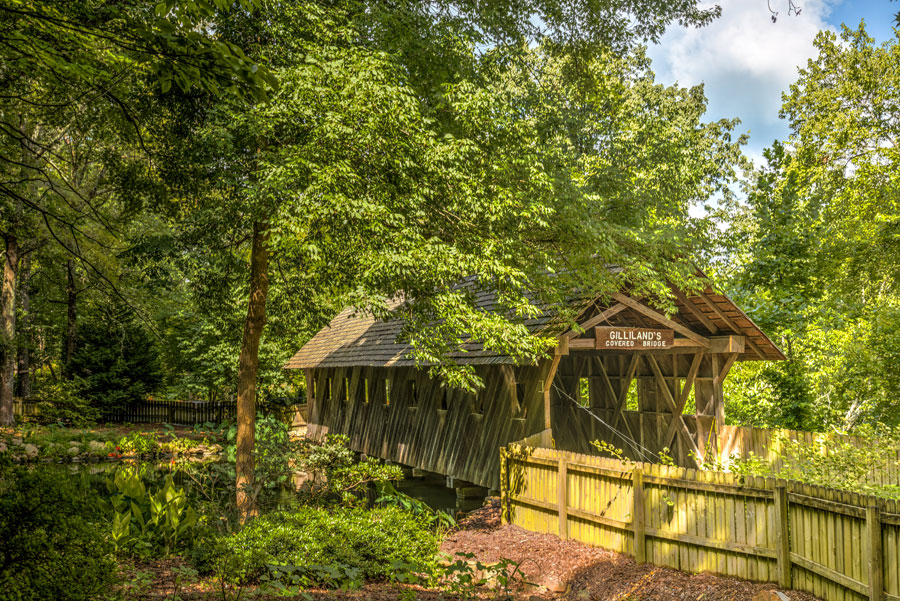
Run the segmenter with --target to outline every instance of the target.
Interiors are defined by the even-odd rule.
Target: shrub
[[[108,590],[114,579],[114,565],[100,525],[91,521],[91,517],[98,515],[97,505],[89,488],[71,475],[48,470],[30,470],[20,467],[8,467],[0,471],[0,601],[23,601],[53,599],[78,601],[96,598],[102,592]]]
[[[43,383],[36,392],[36,396],[45,399],[38,403],[38,413],[34,420],[43,424],[62,424],[67,426],[82,427],[93,425],[99,417],[99,411],[90,405],[90,402],[79,394],[80,384],[76,381],[59,380]]]
[[[432,564],[439,545],[439,537],[420,519],[396,507],[385,507],[368,510],[355,508],[341,508],[331,511],[321,508],[305,507],[295,511],[270,513],[255,520],[238,533],[224,540],[225,552],[233,558],[233,574],[237,580],[255,580],[265,573],[269,565],[293,566],[306,571],[313,577],[324,567],[339,567],[359,570],[361,577],[368,579],[385,579],[392,573],[392,566],[398,563],[425,565]]]
[[[349,438],[344,435],[329,434],[323,442],[309,444],[307,456],[301,461],[304,470],[313,474],[314,479],[307,491],[307,502],[311,504],[337,502],[347,505],[357,504],[360,500],[360,494],[371,484],[389,491],[393,490],[390,482],[402,480],[402,471],[399,466],[385,465],[378,460],[371,457],[355,462],[355,455],[349,447]]]

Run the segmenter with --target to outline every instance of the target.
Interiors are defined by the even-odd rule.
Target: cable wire
[[[642,461],[646,461],[647,454],[659,460],[660,456],[641,444],[630,436],[621,432],[591,411],[577,400],[561,388],[553,381],[551,386],[561,395],[568,399],[579,409],[585,412],[617,435],[641,457]]]

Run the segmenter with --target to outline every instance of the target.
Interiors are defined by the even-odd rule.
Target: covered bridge
[[[329,433],[347,434],[353,450],[491,488],[499,488],[499,447],[531,437],[535,444],[584,453],[592,451],[591,441],[600,439],[622,449],[632,459],[653,461],[662,448],[668,447],[677,464],[694,467],[698,459],[717,452],[725,414],[722,383],[735,361],[785,359],[781,351],[729,298],[710,289],[692,294],[673,288],[678,313],[666,317],[643,300],[618,292],[607,302],[581,302],[577,329],[559,332],[548,315],[525,322],[532,333],[557,337],[556,353],[534,364],[518,365],[511,357],[495,354],[474,343],[454,358],[461,363],[472,364],[486,385],[476,394],[442,386],[409,358],[410,347],[397,341],[403,321],[380,321],[346,310],[335,317],[286,363],[286,368],[305,370],[310,401],[308,435],[318,439]],[[493,295],[486,293],[478,295],[477,303],[487,311],[493,308]]]

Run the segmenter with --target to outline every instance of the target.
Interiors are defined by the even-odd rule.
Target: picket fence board
[[[652,564],[693,572],[712,572],[761,582],[776,582],[787,579],[793,589],[807,591],[827,601],[900,600],[900,503],[870,496],[770,478],[639,463],[553,450],[512,445],[501,450],[501,495],[504,500],[504,520],[533,531],[559,534],[561,530],[570,539],[636,556]],[[775,506],[780,494],[784,515]],[[641,552],[635,548],[635,541],[644,540]],[[788,526],[782,533],[779,519]],[[784,576],[780,578],[779,565],[784,566]],[[558,468],[566,466],[562,478]]]

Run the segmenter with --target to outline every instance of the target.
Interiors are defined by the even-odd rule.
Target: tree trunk
[[[16,298],[15,300],[18,260],[18,241],[14,234],[4,234],[5,249],[2,280],[2,288],[0,288],[0,426],[14,425],[13,402],[16,361],[15,326]]]
[[[268,263],[267,232],[263,231],[265,224],[258,222],[254,224],[250,265],[250,283],[248,311],[244,326],[238,373],[237,396],[236,482],[237,488],[237,506],[242,523],[256,514],[256,494],[254,476],[254,457],[256,402],[256,384],[259,360],[259,345],[266,318],[266,302],[268,287],[267,267]]]
[[[20,398],[28,398],[32,395],[31,376],[31,352],[33,344],[30,322],[30,254],[25,254],[21,259],[21,264],[19,278],[19,290],[18,294],[20,311],[19,316],[19,326],[20,336],[24,335],[25,339],[23,344],[18,346],[17,393]]]
[[[64,379],[71,379],[71,362],[73,358],[76,346],[77,310],[77,296],[74,261],[71,259],[67,261],[66,285],[67,318],[65,339],[63,352],[62,371]]]

